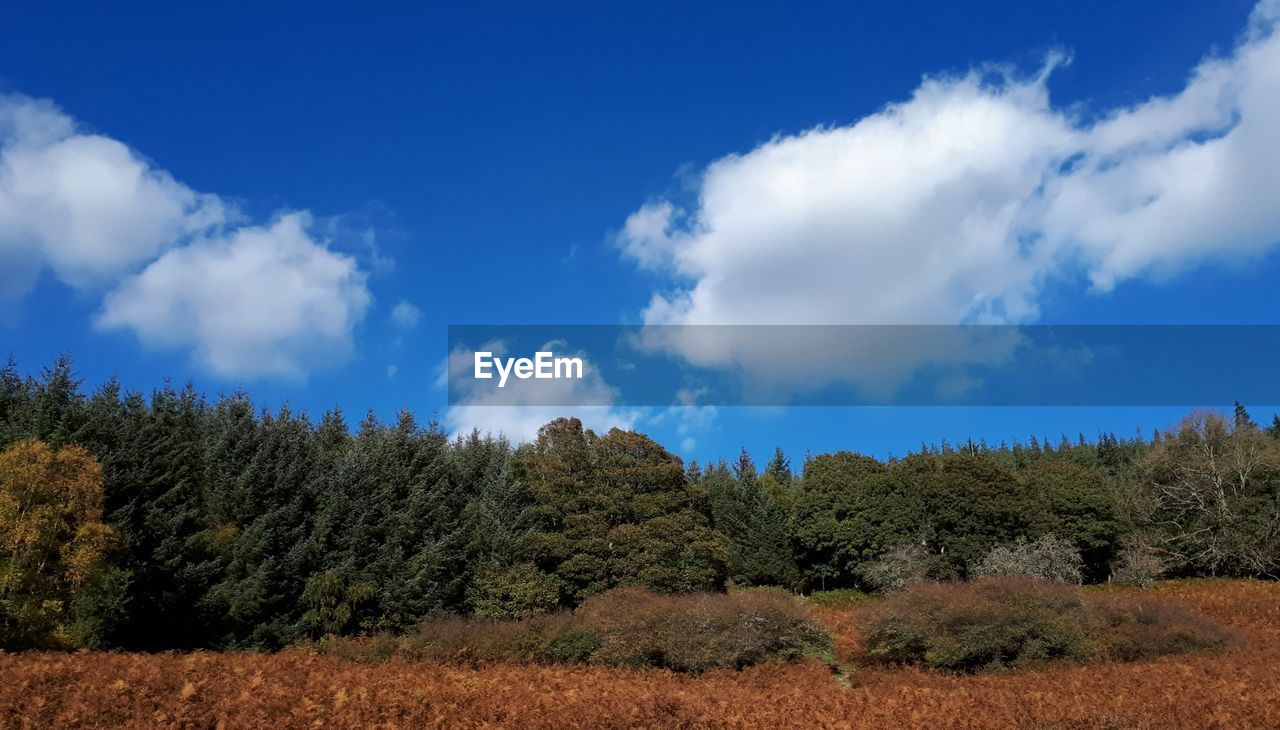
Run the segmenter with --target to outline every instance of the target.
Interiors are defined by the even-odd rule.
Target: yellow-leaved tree
[[[76,445],[54,450],[38,440],[24,440],[0,452],[0,648],[70,647],[89,643],[77,623],[76,608],[78,593],[87,588],[104,563],[104,554],[116,537],[112,528],[102,522],[103,501],[102,468],[88,451]]]

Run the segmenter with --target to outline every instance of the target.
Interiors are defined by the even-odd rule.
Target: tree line
[[[638,585],[662,592],[717,591],[733,585],[776,585],[803,592],[838,588],[881,589],[919,578],[958,578],[1049,551],[1068,551],[1070,574],[1088,582],[1168,576],[1276,576],[1280,571],[1280,418],[1261,429],[1239,405],[1232,416],[1200,411],[1163,434],[1005,444],[926,444],[906,457],[881,460],[849,451],[806,456],[797,471],[780,448],[761,469],[745,450],[733,461],[688,464],[642,433],[618,430],[596,435],[575,419],[556,419],[523,446],[477,432],[451,439],[434,420],[422,424],[406,409],[388,424],[369,414],[352,429],[339,409],[314,418],[290,409],[259,410],[242,390],[209,401],[192,386],[165,384],[148,395],[125,390],[115,378],[86,394],[65,356],[36,376],[22,376],[11,359],[0,376],[0,647],[277,647],[311,636],[405,630],[425,617],[449,612],[514,617],[572,606],[617,585]]]

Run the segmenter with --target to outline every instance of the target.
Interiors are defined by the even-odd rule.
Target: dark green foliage
[[[1043,438],[994,447],[982,440],[922,446],[918,454],[886,462],[849,452],[806,456],[798,477],[780,448],[760,471],[744,449],[733,463],[688,464],[642,434],[617,430],[597,436],[575,419],[557,419],[524,447],[474,433],[451,440],[439,426],[403,411],[389,424],[370,414],[352,431],[339,410],[316,421],[286,406],[267,413],[239,390],[208,403],[191,385],[166,384],[145,397],[111,378],[86,397],[69,358],[62,357],[35,377],[21,375],[11,359],[0,371],[0,447],[28,438],[86,447],[102,467],[104,520],[119,535],[108,566],[77,595],[72,630],[103,646],[151,649],[217,646],[274,647],[308,636],[406,630],[428,615],[471,611],[512,617],[574,605],[615,586],[639,586],[665,593],[724,590],[726,585],[782,585],[794,590],[896,588],[920,577],[962,577],[995,548],[1054,534],[1080,551],[1084,583],[1115,579],[1142,583],[1162,574],[1276,576],[1280,571],[1280,416],[1262,431],[1241,405],[1233,415],[1196,416],[1181,427],[1152,437]]]
[[[789,459],[785,455],[781,447],[777,447],[773,456],[765,470],[765,476],[772,478],[778,484],[784,486],[789,485],[793,478]]]
[[[915,486],[915,492],[921,495],[925,513],[924,532],[930,551],[939,556],[939,576],[965,576],[968,568],[997,545],[1029,534],[1046,519],[1044,505],[1036,496],[1018,485],[1011,471],[978,455],[954,453],[931,459],[909,459],[894,466],[895,475],[904,482]]]
[[[855,589],[842,588],[825,591],[818,591],[811,594],[807,597],[808,601],[817,606],[830,607],[846,607],[874,599],[875,594],[870,593]]]
[[[497,618],[519,618],[551,611],[558,607],[560,600],[560,582],[531,563],[522,563],[502,569],[494,569],[483,571],[476,575],[468,589],[468,604],[476,615]]]
[[[731,581],[741,585],[774,585],[793,586],[798,582],[799,572],[792,551],[788,510],[780,492],[769,492],[769,485],[780,486],[769,473],[758,479],[749,459],[744,452],[733,474],[724,462],[707,469],[702,482],[710,496],[714,526],[731,540],[728,564],[728,574]]]
[[[703,486],[689,482],[681,460],[642,434],[614,429],[601,438],[583,428],[578,419],[558,419],[541,428],[538,439],[517,454],[520,481],[526,484],[534,503],[533,514],[539,529],[529,542],[528,553],[535,563],[562,583],[569,606],[617,585],[636,585],[666,592],[718,589],[723,585],[728,546],[723,534],[712,528],[710,499]]]
[[[326,570],[307,578],[302,595],[301,601],[306,610],[301,619],[301,628],[309,636],[319,636],[344,633],[351,629],[359,607],[373,598],[375,591],[373,584],[361,581],[350,582],[332,570]]]
[[[1115,479],[1099,469],[1091,469],[1069,461],[1037,461],[1018,473],[1019,480],[1040,503],[1037,513],[1041,521],[1034,526],[1034,532],[1041,534],[1054,534],[1074,544],[1081,554],[1086,580],[1105,580],[1108,566],[1116,556],[1122,537],[1130,530],[1122,517]]]
[[[806,583],[812,590],[853,586],[860,566],[877,558],[899,544],[919,539],[921,530],[926,526],[924,497],[917,481],[903,478],[875,459],[849,452],[818,455],[807,462],[796,502],[793,524],[793,538],[798,548],[797,557],[805,572]]]

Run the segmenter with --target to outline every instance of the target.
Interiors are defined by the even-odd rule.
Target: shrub
[[[300,603],[307,608],[301,619],[300,625],[306,634],[316,636],[341,633],[350,627],[360,606],[372,600],[375,594],[375,587],[367,581],[348,581],[331,569],[311,575],[305,583]]]
[[[1029,544],[1025,539],[1020,539],[1011,545],[996,547],[988,553],[972,572],[975,577],[988,576],[1027,576],[1055,582],[1077,584],[1081,582],[1083,562],[1079,551],[1073,544],[1054,535],[1048,534]]]
[[[592,654],[600,645],[600,639],[591,632],[582,630],[573,630],[558,636],[547,642],[543,655],[550,661],[560,663],[585,662],[589,660]]]
[[[560,600],[560,581],[530,563],[526,563],[499,570],[486,571],[479,574],[467,591],[468,600],[477,616],[504,618],[519,618],[555,610]]]
[[[1128,542],[1118,555],[1112,566],[1112,581],[1120,584],[1147,587],[1161,578],[1166,570],[1165,562],[1157,550],[1144,540],[1136,539]]]
[[[908,587],[868,613],[862,632],[870,658],[897,663],[920,664],[961,671],[1064,658],[1083,659],[1089,656],[1085,626],[1087,610],[1080,591],[1026,578],[986,578],[964,583],[920,583]]]
[[[855,589],[834,589],[825,591],[815,591],[806,598],[813,605],[825,607],[845,607],[871,600],[875,596],[866,592]]]
[[[514,620],[508,620],[480,617],[444,616],[425,619],[415,632],[401,638],[401,654],[415,658],[431,658],[447,660],[481,661],[514,660],[518,661],[553,662],[569,660],[573,652],[569,647],[576,642],[579,646],[585,639],[573,637],[580,633],[570,612],[558,612]]]
[[[1143,600],[1113,595],[1103,595],[1092,598],[1099,627],[1097,643],[1100,654],[1123,661],[1134,661],[1169,654],[1183,653],[1214,648],[1230,642],[1231,636],[1226,630],[1180,606],[1152,600]]]
[[[1219,646],[1227,640],[1226,633],[1209,622],[1180,609],[1162,604],[1140,603],[1120,596],[1094,594],[1077,587],[1032,578],[1010,576],[981,578],[964,583],[920,583],[904,589],[861,617],[864,645],[870,660],[922,665],[965,672],[988,668],[1012,667],[1055,660],[1087,660],[1097,658],[1129,660]]]
[[[592,662],[612,665],[665,667],[679,671],[701,671],[713,668],[742,668],[773,658],[791,659],[829,653],[833,644],[825,631],[791,596],[759,591],[720,594],[660,595],[638,588],[620,588],[588,600],[576,613],[583,626],[600,638],[600,646],[592,655]]]
[[[371,639],[328,639],[315,647],[324,652],[350,658],[381,659],[391,655],[468,662],[509,660],[551,663],[588,663],[623,666],[648,666],[695,672],[713,668],[742,668],[773,658],[788,659],[829,654],[833,643],[824,630],[789,594],[755,590],[731,594],[660,595],[641,588],[620,588],[595,596],[574,612],[561,611],[517,620],[453,616],[434,617],[424,621],[414,633],[401,637],[382,636]]]
[[[923,545],[913,542],[908,542],[897,545],[877,559],[862,566],[859,571],[864,582],[873,589],[879,591],[887,591],[896,590],[913,583],[927,579],[933,560],[928,551]]]

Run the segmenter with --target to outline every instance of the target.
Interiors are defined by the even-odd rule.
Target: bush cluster
[[[816,591],[807,596],[806,600],[814,606],[844,608],[872,600],[876,598],[876,594],[850,588],[840,588],[824,591]]]
[[[680,671],[700,671],[713,668],[740,669],[772,658],[793,659],[830,652],[832,641],[820,624],[808,617],[803,609],[791,596],[776,592],[736,592],[725,595],[708,593],[679,596],[658,595],[638,588],[620,588],[589,600],[576,612],[584,626],[600,639],[600,647],[592,654],[592,661],[611,665],[664,667]]]
[[[365,640],[330,638],[318,646],[325,652],[351,658],[380,659],[392,656],[478,662],[506,660],[552,663],[587,663],[615,666],[665,668],[688,673],[716,668],[739,669],[773,659],[789,660],[830,654],[833,641],[819,623],[808,616],[804,608],[785,592],[751,591],[717,594],[660,595],[643,588],[617,588],[589,599],[575,612],[564,611],[514,620],[452,616],[426,619],[416,631],[401,637],[384,636]]]
[[[1071,543],[1052,534],[1046,534],[1032,543],[1020,538],[1012,544],[993,548],[970,573],[975,576],[1026,576],[1055,582],[1075,584],[1081,583],[1083,562],[1079,550]]]
[[[1146,587],[1160,579],[1167,572],[1167,566],[1159,551],[1143,536],[1135,536],[1126,542],[1113,564],[1111,578],[1116,583]]]
[[[862,581],[869,587],[878,591],[892,591],[913,583],[927,579],[934,562],[926,547],[917,542],[905,542],[897,545],[878,558],[863,565],[859,571]]]
[[[962,672],[1035,664],[1056,660],[1114,659],[1124,661],[1222,646],[1230,638],[1223,629],[1177,606],[1125,596],[1087,591],[1078,587],[1027,577],[1006,576],[981,578],[961,583],[918,583],[904,588],[861,616],[863,641],[869,660],[928,666]]]

